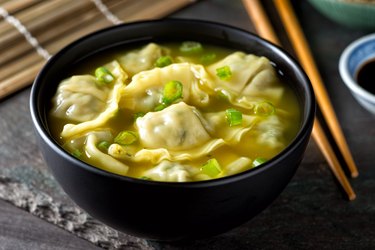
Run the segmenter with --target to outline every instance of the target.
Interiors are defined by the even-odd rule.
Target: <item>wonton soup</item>
[[[49,123],[52,134],[64,149],[76,157],[98,168],[121,175],[155,181],[179,182],[209,180],[235,174],[257,167],[275,156],[291,143],[300,128],[301,113],[296,95],[283,80],[267,58],[193,41],[186,41],[179,43],[150,43],[138,48],[125,49],[121,52],[102,54],[84,61],[64,80],[58,86],[49,115]]]

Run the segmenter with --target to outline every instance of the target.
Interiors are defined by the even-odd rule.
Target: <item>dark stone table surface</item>
[[[347,28],[334,23],[321,15],[306,1],[294,1],[293,4],[306,35],[345,135],[359,169],[359,177],[350,181],[357,195],[357,199],[351,202],[347,200],[345,195],[330,171],[328,165],[313,140],[309,143],[304,159],[292,181],[274,203],[254,219],[227,233],[204,240],[174,244],[151,242],[122,234],[106,227],[88,216],[73,204],[60,188],[51,175],[42,158],[37,147],[29,111],[29,87],[0,102],[0,249],[123,249],[364,249],[375,249],[375,118],[359,106],[343,83],[338,72],[338,60],[343,50],[350,42],[370,32]],[[255,31],[240,0],[201,0],[172,15],[176,17],[212,20],[229,24],[251,31]],[[270,5],[271,1],[265,1],[280,36],[285,37],[277,21],[276,14]]]

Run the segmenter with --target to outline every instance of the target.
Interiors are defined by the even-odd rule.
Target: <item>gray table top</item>
[[[359,169],[360,177],[350,180],[358,198],[351,202],[347,201],[344,194],[331,173],[325,160],[313,140],[309,143],[304,159],[295,176],[285,190],[272,205],[251,221],[227,233],[207,239],[180,244],[171,244],[151,242],[119,235],[107,230],[105,233],[108,237],[100,242],[92,237],[87,239],[87,233],[71,228],[64,224],[59,227],[50,222],[52,217],[41,219],[33,215],[43,210],[43,203],[36,204],[36,208],[27,203],[8,202],[0,198],[0,249],[100,249],[99,245],[105,248],[142,249],[309,249],[375,249],[375,150],[375,134],[374,117],[360,107],[343,84],[338,72],[338,60],[343,49],[355,39],[369,33],[344,27],[334,23],[315,11],[307,1],[294,1],[293,3],[310,45],[346,138]],[[28,105],[30,91],[29,87],[0,102],[0,175],[9,178],[0,178],[0,195],[7,183],[26,191],[25,197],[37,197],[40,190],[53,201],[57,208],[75,207],[55,182],[42,159],[35,141]],[[176,17],[201,19],[222,22],[248,30],[255,31],[240,0],[233,1],[221,0],[202,0],[172,15]],[[116,238],[123,239],[121,244],[115,244]],[[283,34],[278,27],[279,35]],[[24,209],[14,206],[15,203]],[[271,15],[276,14],[270,9]]]

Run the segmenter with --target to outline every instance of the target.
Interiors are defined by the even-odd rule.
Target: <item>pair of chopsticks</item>
[[[323,116],[342,155],[347,165],[352,177],[358,177],[358,171],[345,139],[324,85],[317,68],[305,37],[289,0],[273,0],[274,4],[280,16],[282,22],[293,47],[300,62],[309,77],[315,92],[318,105],[321,109]],[[324,132],[317,118],[315,118],[312,134],[314,139],[327,161],[334,175],[346,193],[349,200],[354,200],[356,196]],[[281,45],[264,10],[259,0],[242,0],[249,15],[252,20],[258,34],[265,39],[276,44]]]

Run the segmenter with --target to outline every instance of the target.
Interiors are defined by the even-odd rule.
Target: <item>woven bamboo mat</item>
[[[124,22],[130,22],[140,20],[155,19],[163,17],[195,1],[193,0],[78,0],[0,0],[0,100],[22,88],[31,84],[34,78],[47,59],[66,45],[83,36],[99,29]]]

